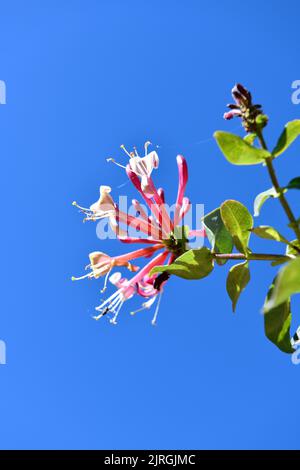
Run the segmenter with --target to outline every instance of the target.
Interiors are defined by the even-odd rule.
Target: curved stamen
[[[156,296],[153,296],[152,298],[147,301],[143,303],[142,302],[142,306],[134,311],[129,312],[131,313],[129,314],[134,315],[137,313],[146,309],[152,308],[151,307],[155,301],[156,300]]]
[[[116,310],[114,317],[110,320],[110,324],[111,323],[115,325],[117,324],[117,321],[116,321],[120,311],[122,307],[125,300],[121,300],[118,306],[119,307],[115,306]]]
[[[151,322],[154,327],[156,324],[158,314],[161,300],[162,296],[162,292],[160,292],[158,296],[158,300],[155,311],[153,318]]]

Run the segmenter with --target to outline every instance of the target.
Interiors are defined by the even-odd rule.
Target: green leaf
[[[253,226],[253,220],[251,215],[247,208],[239,202],[234,200],[226,200],[221,206],[221,216],[225,226],[231,235],[233,239],[235,245],[238,250],[244,253],[248,253],[248,246],[250,235],[250,231]]]
[[[252,133],[248,134],[242,139],[246,142],[251,145],[253,145],[256,138],[257,138],[257,134],[255,133]]]
[[[255,217],[259,216],[262,205],[271,197],[275,198],[279,196],[278,195],[274,187],[271,188],[263,192],[259,193],[256,197],[254,201],[254,215]]]
[[[264,162],[266,158],[270,157],[272,155],[267,150],[255,148],[240,137],[230,133],[221,131],[217,131],[214,135],[221,150],[228,161],[236,165],[249,165],[258,164]]]
[[[264,311],[267,312],[281,304],[287,301],[292,294],[300,293],[300,256],[288,262],[280,271],[276,279],[276,280],[272,294],[269,298],[264,307]]]
[[[270,226],[259,226],[258,227],[254,227],[251,231],[261,238],[281,242],[287,244],[290,242],[283,236],[274,228]]]
[[[231,253],[233,248],[233,242],[232,238],[230,234],[227,230],[225,226],[221,217],[220,208],[218,208],[203,217],[203,224],[205,228],[208,239],[212,247],[212,250],[216,253]],[[217,260],[217,264],[225,264],[227,260]]]
[[[200,279],[208,276],[213,269],[213,257],[211,251],[205,247],[201,247],[203,248],[188,251],[176,259],[171,265],[167,266],[158,266],[152,269],[150,274],[161,272],[168,272],[169,274],[173,274],[182,278],[191,280],[196,279]]]
[[[300,189],[300,177],[295,177],[297,178],[294,178],[290,181],[286,187],[288,189]]]
[[[290,300],[288,297],[284,302],[268,310],[264,315],[264,319],[265,333],[268,339],[275,344],[278,348],[284,352],[289,353],[293,353],[294,350],[291,345],[291,340],[290,329],[292,316],[291,315],[290,304]],[[271,298],[273,297],[274,293],[275,286],[277,282],[277,278],[275,278],[269,290],[266,300],[265,305],[269,304]]]
[[[239,298],[241,294],[246,287],[250,280],[250,272],[248,266],[248,261],[232,266],[228,274],[226,285],[227,292],[232,302],[232,308],[235,312],[236,305]]]
[[[291,121],[286,124],[284,130],[279,138],[279,139],[272,153],[273,157],[277,157],[285,151],[293,142],[300,134],[300,120],[293,120],[295,121]]]

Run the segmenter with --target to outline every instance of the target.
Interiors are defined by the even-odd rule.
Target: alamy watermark
[[[5,365],[6,363],[6,343],[2,340],[0,340],[0,365]]]
[[[4,105],[5,103],[6,105],[6,83],[2,80],[0,80],[0,104]]]
[[[294,80],[292,83],[291,87],[294,91],[292,93],[291,100],[293,104],[298,105],[300,104],[300,80]]]
[[[291,359],[293,364],[296,365],[300,365],[300,344],[299,344],[297,349],[296,350],[292,355]]]
[[[297,349],[295,351],[292,355],[291,358],[293,364],[296,365],[300,365],[300,327],[299,327],[296,332],[292,339],[292,346]]]
[[[190,248],[200,248],[203,244],[203,238],[200,234],[203,228],[202,221],[204,214],[204,204],[192,204],[188,201],[184,207],[179,209],[176,205],[161,204],[158,210],[156,203],[149,207],[145,204],[141,204],[137,205],[132,203],[128,204],[128,197],[125,195],[119,197],[117,209],[113,210],[109,204],[106,209],[103,204],[102,209],[103,215],[96,216],[94,220],[100,219],[97,224],[96,229],[96,234],[98,238],[102,240],[106,239],[127,238],[141,239],[150,238],[157,240],[168,240],[174,233],[174,229],[176,229],[176,239],[188,238]],[[180,227],[189,227],[189,231],[179,230]],[[177,222],[174,227],[174,220]]]

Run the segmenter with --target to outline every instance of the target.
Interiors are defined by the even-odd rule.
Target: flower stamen
[[[135,310],[130,312],[130,313],[132,316],[141,311],[148,309],[152,306],[156,299],[156,296],[154,296],[147,301],[143,303],[141,307]]]
[[[123,143],[120,147],[127,155],[129,158],[132,158],[133,154],[132,156],[132,151],[131,153],[127,151],[127,150],[124,144]]]
[[[110,321],[110,323],[114,324],[115,326],[117,323],[117,321],[116,321],[120,311],[122,307],[125,300],[123,300],[121,299],[118,305],[119,306],[116,306],[117,309],[114,316]]]
[[[154,327],[156,324],[158,314],[161,300],[162,296],[162,292],[161,291],[158,295],[158,300],[154,314],[153,318],[151,322]]]

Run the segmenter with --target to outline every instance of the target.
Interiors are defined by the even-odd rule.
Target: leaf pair
[[[241,252],[247,255],[250,251],[248,246],[252,227],[253,227],[253,219],[247,208],[238,201],[228,200],[223,203],[221,207],[221,213],[222,219],[226,228],[230,234],[237,249]],[[248,284],[250,280],[250,273],[247,260],[246,262],[232,266],[228,274],[226,285],[227,292],[232,302],[232,308],[234,312],[235,310],[237,302],[241,294]]]

